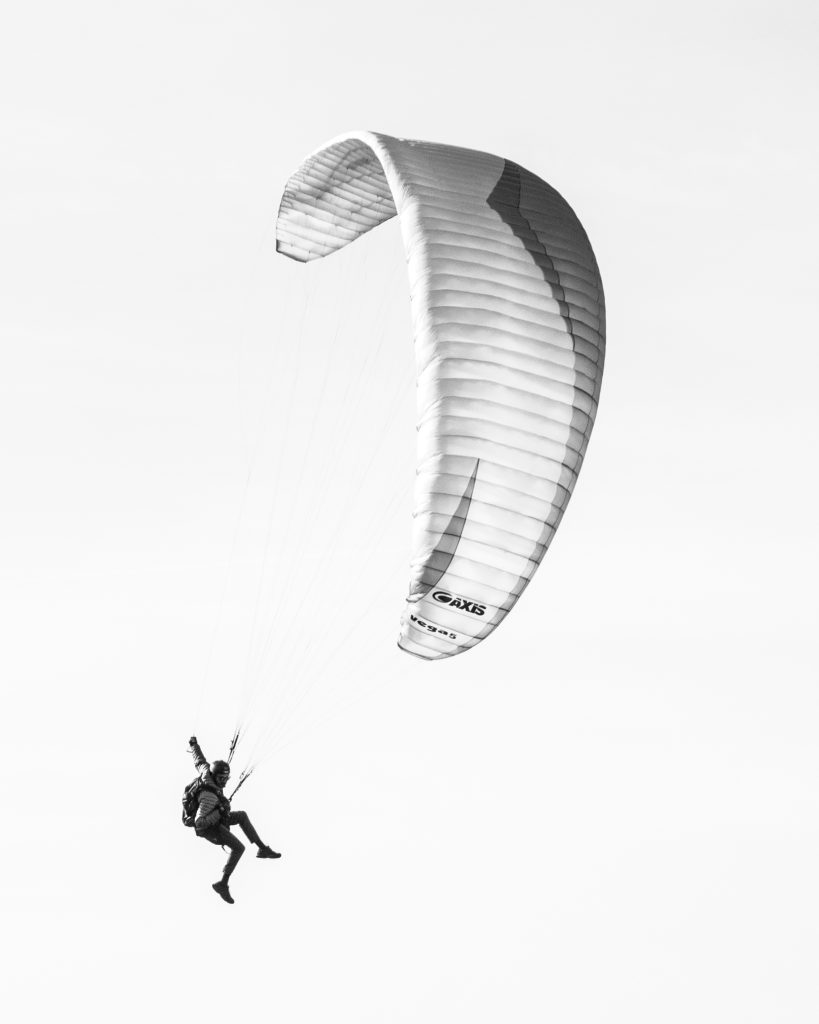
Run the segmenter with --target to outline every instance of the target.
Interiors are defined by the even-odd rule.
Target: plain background
[[[4,12],[0,46],[0,430],[0,684],[2,688],[2,1004],[10,1021],[173,1021],[193,1015],[301,1022],[519,1021],[813,1023],[819,1014],[816,619],[817,24],[816,5],[796,2],[590,3],[310,3],[24,3]],[[312,282],[272,253],[272,221],[282,186],[301,158],[329,138],[356,127],[468,146],[506,155],[548,179],[577,209],[595,247],[607,292],[609,349],[599,417],[577,492],[553,547],[513,617],[479,650],[434,667],[407,658],[394,647],[408,555],[410,505],[393,486],[412,474],[411,344],[398,234],[389,224]],[[363,491],[383,529],[365,581],[337,567],[321,578],[325,617],[373,615],[382,625],[354,644],[346,672],[314,689],[315,714],[247,786],[245,804],[284,859],[240,864],[229,908],[209,891],[222,855],[178,825],[178,792],[192,774],[185,741],[195,726],[213,758],[231,725],[212,711],[240,677],[253,607],[269,616],[278,578],[258,575],[282,409],[268,389],[297,383],[280,366],[295,342],[321,344],[332,299],[345,299],[349,351],[378,351],[370,393],[395,387],[394,459],[379,454]],[[355,514],[337,537],[343,565],[371,542]],[[289,514],[281,476],[276,514]],[[386,329],[395,358],[377,344]]]

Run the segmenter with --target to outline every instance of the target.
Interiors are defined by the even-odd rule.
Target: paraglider
[[[560,524],[579,475],[596,416],[605,358],[605,304],[601,277],[589,239],[571,207],[553,187],[520,165],[489,153],[365,132],[354,132],[338,137],[308,156],[285,185],[276,222],[276,252],[303,264],[334,253],[395,216],[399,221],[409,279],[416,371],[417,449],[409,591],[401,617],[398,644],[403,651],[425,660],[443,660],[477,646],[504,621],[533,577]],[[254,678],[244,680],[249,694],[238,717],[230,754],[269,682],[263,658],[272,636],[285,637],[289,657],[283,690],[296,706],[314,680],[303,649],[320,647],[312,635],[302,648],[273,617]],[[290,705],[281,698],[261,726],[241,782],[269,752],[266,745]],[[313,403],[320,407],[327,377],[314,359],[307,370]],[[287,595],[299,588],[299,544],[293,544]],[[249,821],[221,817],[219,828],[235,823],[265,851]],[[362,620],[369,610],[367,589],[356,590],[353,576],[351,590]],[[228,899],[227,879],[240,854],[233,844],[220,895]],[[305,593],[292,603],[295,616],[307,607]],[[198,806],[216,812],[206,789]],[[323,652],[322,669],[332,662],[336,647]],[[300,464],[298,479],[311,476],[307,459]],[[356,362],[357,351],[344,349],[344,358]],[[323,499],[330,490],[316,479]]]
[[[417,368],[418,452],[410,584],[397,644],[406,652],[428,660],[444,659],[476,646],[502,622],[532,578],[562,518],[579,473],[594,422],[604,365],[605,319],[603,289],[595,257],[582,225],[566,201],[542,179],[511,161],[483,152],[359,131],[339,137],[307,158],[286,185],[276,224],[277,252],[304,263],[332,254],[395,215],[399,217],[409,273]]]
[[[194,828],[196,835],[216,845],[228,848],[230,852],[221,877],[212,887],[224,901],[231,904],[235,902],[229,890],[229,880],[245,849],[241,840],[230,831],[231,826],[239,826],[250,843],[257,845],[257,857],[264,859],[279,859],[281,855],[262,842],[246,811],[232,811],[229,798],[225,796],[224,789],[230,778],[230,766],[227,761],[217,760],[209,765],[195,736],[189,739],[189,747],[198,774],[196,779],[186,787],[183,797],[183,823]]]

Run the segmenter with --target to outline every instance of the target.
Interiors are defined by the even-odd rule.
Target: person
[[[229,880],[245,849],[241,840],[229,830],[237,824],[250,842],[257,846],[257,858],[278,859],[281,855],[262,842],[246,812],[231,810],[230,801],[223,791],[230,777],[230,766],[226,761],[218,760],[209,765],[195,736],[190,738],[189,745],[201,782],[194,824],[196,835],[214,844],[229,848],[230,853],[221,877],[212,887],[224,901],[231,904],[235,902],[229,891]]]

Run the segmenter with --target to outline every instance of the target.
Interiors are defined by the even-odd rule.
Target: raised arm
[[[200,776],[204,777],[205,770],[210,774],[209,764],[202,751],[195,736],[189,739],[189,748],[192,754],[194,760],[194,764]]]

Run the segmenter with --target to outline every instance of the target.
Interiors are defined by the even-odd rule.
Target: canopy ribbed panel
[[[340,138],[309,157],[289,181],[281,203],[277,227],[277,251],[305,262],[331,253],[398,213],[408,261],[418,377],[418,458],[409,595],[401,622],[399,646],[427,660],[451,656],[477,644],[503,620],[533,575],[563,515],[581,465],[595,417],[604,362],[605,322],[603,290],[592,248],[579,221],[563,198],[542,180],[514,163],[486,153],[368,133],[356,133]]]

